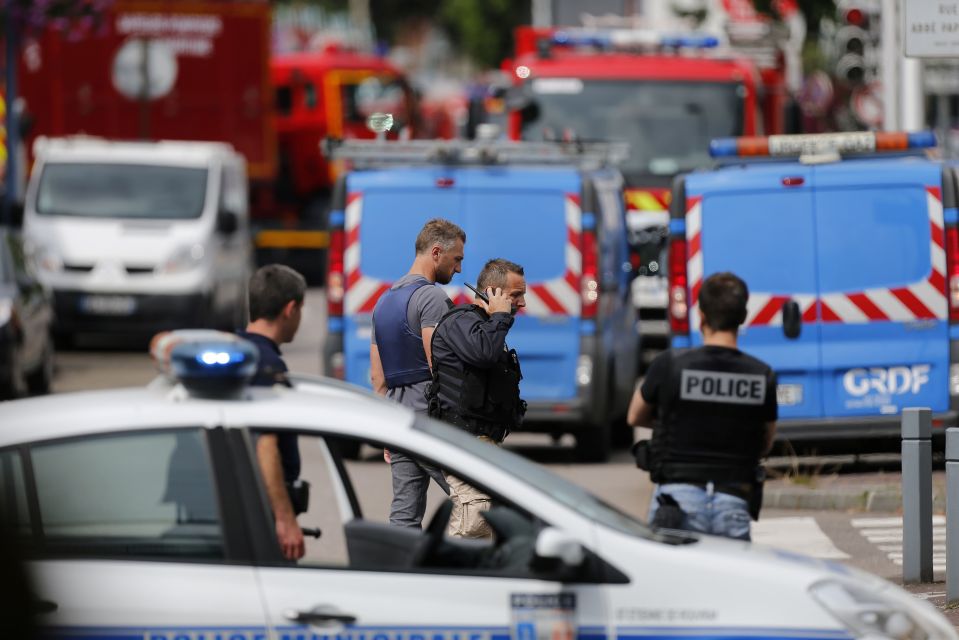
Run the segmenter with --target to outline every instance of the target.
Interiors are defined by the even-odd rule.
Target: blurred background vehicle
[[[7,399],[49,392],[54,372],[55,360],[54,346],[51,331],[54,318],[52,297],[49,290],[39,280],[24,250],[22,240],[18,231],[0,227],[0,399]]]
[[[28,249],[36,258],[41,279],[53,290],[56,312],[55,333],[66,344],[79,332],[149,334],[191,325],[234,329],[246,324],[246,287],[253,265],[249,234],[247,186],[244,159],[224,143],[174,142],[118,142],[86,137],[38,139],[35,150],[36,165],[28,186],[22,233]]]
[[[341,180],[331,216],[332,242],[327,292],[329,332],[325,347],[325,369],[329,374],[368,388],[370,384],[369,355],[372,312],[376,301],[407,268],[417,233],[429,219],[440,215],[458,224],[467,234],[462,280],[473,281],[487,260],[499,256],[522,264],[527,284],[526,307],[517,317],[509,335],[509,345],[517,350],[523,373],[521,396],[529,403],[522,430],[575,436],[577,456],[586,461],[606,461],[612,443],[631,444],[632,430],[625,427],[625,415],[637,371],[638,335],[629,293],[629,270],[623,211],[623,179],[610,157],[615,152],[610,145],[594,145],[596,151],[558,143],[521,143],[480,139],[474,143],[442,141],[346,143],[332,152],[356,165]],[[452,301],[469,304],[473,297],[461,283],[444,287]]]

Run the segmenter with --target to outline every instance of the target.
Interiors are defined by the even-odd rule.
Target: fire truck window
[[[292,110],[292,92],[290,87],[286,86],[281,86],[276,88],[275,100],[276,102],[275,106],[276,110],[279,115],[289,115]]]
[[[313,110],[318,106],[317,93],[314,83],[304,83],[303,87],[304,93],[304,107],[309,110]]]

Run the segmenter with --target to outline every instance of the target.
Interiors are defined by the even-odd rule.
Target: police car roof
[[[324,430],[350,434],[353,425],[369,425],[363,430],[366,435],[374,435],[378,425],[390,430],[410,428],[415,414],[410,410],[355,387],[320,377],[292,376],[294,387],[249,387],[236,397],[201,398],[190,395],[183,387],[159,378],[144,387],[67,393],[0,403],[0,447],[31,441],[65,438],[84,434],[185,427],[213,428],[220,426],[284,426],[295,428],[322,426]]]

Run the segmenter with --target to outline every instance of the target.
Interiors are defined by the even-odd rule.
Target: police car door
[[[741,330],[739,345],[742,350],[767,362],[778,374],[779,418],[819,418],[822,414],[819,341],[820,331],[815,303],[817,288],[816,235],[810,168],[797,164],[778,164],[774,166],[755,165],[748,168],[732,168],[701,174],[690,174],[686,181],[685,233],[687,241],[687,269],[692,306],[690,311],[691,341],[694,346],[703,343],[699,329],[698,292],[704,277],[717,272],[731,271],[745,280],[750,291],[747,319]],[[788,303],[795,303],[802,317],[801,331],[796,338],[786,338],[782,313]]]
[[[148,638],[155,640],[202,637],[247,640],[265,637],[266,621],[254,570],[249,564],[244,524],[235,518],[242,503],[237,488],[238,475],[223,462],[223,430],[204,429],[196,425],[216,421],[211,412],[193,405],[167,424],[159,417],[154,429],[103,432],[104,425],[92,425],[90,433],[0,450],[0,510],[23,538],[23,550],[29,550],[38,624],[43,625],[43,638]]]
[[[478,569],[462,556],[452,562],[433,555],[434,561],[421,560],[419,543],[425,540],[422,530],[389,525],[390,498],[390,467],[372,457],[360,462],[342,461],[336,452],[342,443],[361,444],[349,438],[302,433],[299,437],[304,473],[312,484],[309,510],[298,518],[301,524],[320,526],[323,535],[317,540],[308,539],[306,556],[294,566],[262,565],[258,571],[272,628],[277,638],[324,640],[511,640],[570,640],[592,628],[601,634],[606,615],[604,584],[567,583],[531,573],[515,561],[506,568],[489,563]],[[432,481],[424,527],[440,526],[438,542],[443,538],[449,513],[442,514],[436,507],[447,499]],[[410,447],[425,439],[398,427],[409,455],[442,455],[446,465],[457,463],[432,440],[423,448]],[[362,451],[376,457],[382,456],[382,446],[399,447],[399,442],[385,441],[374,448],[364,441]],[[479,485],[477,479],[462,473],[461,477]],[[512,505],[518,500],[513,479]],[[440,512],[438,525],[432,521]]]
[[[816,222],[817,274],[822,320],[823,400],[826,418],[897,414],[903,407],[926,406],[936,412],[948,410],[948,308],[945,293],[946,266],[941,188],[941,167],[935,163],[913,159],[846,161],[814,168]]]

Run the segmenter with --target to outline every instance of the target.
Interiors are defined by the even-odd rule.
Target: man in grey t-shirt
[[[449,298],[436,284],[446,284],[460,271],[464,253],[465,233],[454,223],[441,219],[433,219],[426,223],[416,238],[416,254],[409,272],[397,281],[378,301],[374,309],[370,356],[372,386],[376,392],[426,415],[426,391],[431,379],[430,342],[436,325],[449,308]],[[390,523],[400,526],[420,527],[425,512],[427,487],[431,476],[448,493],[449,489],[441,472],[401,453],[388,451],[383,455],[391,465],[393,492],[390,517]]]

